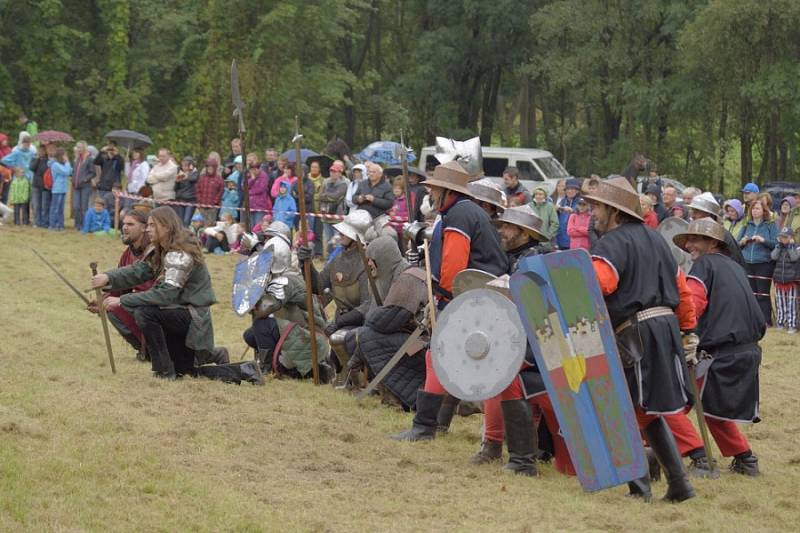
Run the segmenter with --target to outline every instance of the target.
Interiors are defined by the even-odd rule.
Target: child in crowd
[[[230,215],[233,219],[238,220],[238,209],[240,196],[238,190],[238,183],[237,178],[233,175],[237,173],[234,171],[225,181],[226,188],[222,195],[220,215],[220,220],[226,214]]]
[[[54,159],[49,160],[48,163],[52,176],[51,201],[49,215],[49,229],[56,231],[60,231],[64,229],[64,207],[66,195],[70,184],[70,176],[72,172],[72,166],[67,157],[64,149],[59,147],[56,151]]]
[[[776,262],[773,274],[773,280],[775,285],[776,295],[777,322],[775,326],[779,329],[786,328],[788,334],[796,334],[798,322],[797,315],[797,287],[800,276],[800,248],[794,243],[792,230],[788,227],[784,227],[779,234],[777,246],[771,251],[771,259]]]
[[[580,248],[589,250],[590,246],[589,229],[591,217],[589,210],[589,206],[587,202],[584,198],[580,197],[576,205],[576,211],[571,214],[568,220],[567,227],[567,233],[570,239],[570,249],[575,249]]]
[[[13,205],[14,215],[14,225],[29,225],[29,210],[31,191],[30,183],[24,174],[24,169],[21,167],[14,167],[14,176],[10,184],[9,199],[9,204]]]
[[[238,250],[238,242],[241,232],[240,226],[234,220],[230,213],[223,213],[215,226],[205,229],[204,231],[206,238],[205,248],[207,252],[217,255],[222,255],[232,250]]]
[[[399,218],[403,220],[408,220],[408,211],[405,200],[403,177],[399,176],[393,181],[393,191],[395,199],[393,206],[388,213],[391,219],[390,224],[397,232],[401,243],[403,240],[403,228],[404,222],[395,220],[395,218]]]
[[[101,196],[97,196],[94,202],[94,209],[88,210],[85,216],[83,226],[80,231],[85,234],[89,233],[94,234],[105,234],[110,230],[111,224],[111,219],[109,213],[105,208],[105,201]]]
[[[273,220],[283,222],[291,228],[295,221],[297,206],[295,201],[291,194],[292,185],[287,181],[283,181],[279,183],[278,194],[273,204]]]
[[[202,245],[204,238],[203,230],[204,226],[204,218],[201,212],[195,212],[191,219],[189,230],[197,239]]]

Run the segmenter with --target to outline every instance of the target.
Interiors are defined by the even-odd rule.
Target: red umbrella
[[[41,132],[34,136],[34,140],[35,140],[47,143],[60,142],[72,142],[74,141],[73,137],[66,133],[58,131],[51,130]]]

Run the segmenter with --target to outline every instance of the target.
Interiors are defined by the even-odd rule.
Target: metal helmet
[[[483,174],[482,150],[479,137],[475,137],[464,141],[458,141],[443,137],[436,137],[436,159],[442,164],[448,163],[452,161],[457,161],[460,165],[472,178]]]
[[[708,192],[704,192],[694,197],[688,207],[691,209],[707,213],[715,218],[719,217],[721,209],[719,204],[714,197],[712,193]]]
[[[686,231],[678,234],[673,237],[673,242],[682,249],[686,251],[686,243],[690,235],[694,235],[709,238],[717,241],[721,249],[727,251],[727,246],[725,241],[726,231],[723,226],[718,223],[714,220],[709,218],[701,218],[690,222]]]
[[[266,235],[271,236],[277,236],[281,237],[285,240],[287,244],[291,245],[291,229],[288,225],[283,222],[279,221],[272,221],[268,227],[265,232]]]
[[[480,201],[486,202],[502,209],[506,209],[506,201],[505,194],[500,186],[488,178],[483,178],[467,183],[472,197]]]
[[[521,228],[532,237],[540,242],[545,242],[549,240],[542,232],[543,221],[530,206],[523,206],[508,208],[494,220],[492,222],[498,226],[504,223],[512,224]]]
[[[365,233],[372,224],[373,221],[371,216],[365,209],[355,209],[345,216],[344,220],[338,223],[333,226],[338,232],[354,241],[365,241]]]

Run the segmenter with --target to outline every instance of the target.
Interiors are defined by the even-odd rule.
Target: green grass
[[[762,478],[749,479],[724,473],[721,479],[695,481],[698,497],[681,505],[644,504],[626,499],[623,486],[591,495],[582,492],[576,479],[562,476],[550,466],[543,466],[540,479],[525,479],[503,474],[498,466],[474,467],[466,462],[478,445],[481,417],[456,418],[450,435],[427,444],[395,443],[385,436],[409,426],[410,415],[390,410],[371,399],[361,404],[345,393],[294,381],[269,381],[264,387],[238,386],[191,378],[170,384],[156,380],[116,334],[112,339],[119,373],[111,376],[98,318],[82,310],[83,304],[43,266],[28,248],[34,246],[80,288],[89,287],[89,261],[97,260],[103,269],[114,265],[123,247],[117,240],[4,226],[0,230],[0,277],[2,290],[0,358],[0,531],[263,531],[394,531],[445,530],[468,531],[630,530],[711,531],[792,530],[797,528],[797,488],[800,484],[800,426],[797,387],[800,369],[796,337],[772,332],[767,336],[761,376],[763,422],[745,429],[761,462]],[[220,303],[213,309],[217,344],[228,346],[235,358],[243,351],[241,333],[248,320],[236,317],[228,305],[233,257],[207,257]],[[657,496],[665,492],[664,482],[653,485]]]

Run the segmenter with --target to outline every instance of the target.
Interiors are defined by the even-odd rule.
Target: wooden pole
[[[435,326],[435,317],[436,305],[433,296],[433,288],[429,252],[429,244],[427,239],[424,239],[423,246],[425,257],[425,261],[426,281],[429,303],[429,308],[431,332]]]
[[[104,304],[102,292],[100,288],[95,288],[96,301],[98,306],[98,310],[101,320],[107,352],[111,368],[113,374],[116,374],[115,362],[112,349],[108,324],[107,313]],[[93,276],[97,276],[97,263],[95,262],[90,263],[90,268]]]
[[[319,386],[319,371],[315,316],[314,311],[313,302],[312,281],[310,269],[311,265],[310,260],[304,262],[304,276],[306,295],[306,303],[307,321],[310,335],[313,383]],[[308,245],[307,232],[306,208],[304,190],[304,175],[301,157],[301,147],[302,137],[299,133],[299,123],[297,115],[295,118],[296,126],[296,134],[293,140],[295,145],[296,159],[296,172],[297,178],[299,203],[301,240],[303,246]]]

